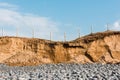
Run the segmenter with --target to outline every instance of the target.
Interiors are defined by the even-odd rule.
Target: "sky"
[[[91,25],[93,28],[93,32],[101,32],[106,30],[107,25],[107,23],[110,30],[120,30],[120,4],[119,6],[120,0],[0,0],[0,36],[2,36],[2,32],[4,36],[16,36],[16,34],[20,37],[30,37],[30,38],[34,36],[36,38],[46,39],[50,39],[50,32],[52,40],[57,41],[63,41],[64,39],[64,32],[66,36],[66,40],[73,40],[79,37],[79,32],[81,36],[83,36],[91,33]]]

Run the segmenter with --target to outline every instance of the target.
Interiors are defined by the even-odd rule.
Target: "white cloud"
[[[17,9],[17,6],[6,3],[0,3],[0,26],[5,28],[4,29],[4,30],[6,34],[12,35],[14,33],[15,35],[15,31],[17,27],[19,30],[19,34],[20,36],[24,36],[31,37],[32,35],[32,30],[33,28],[35,32],[35,36],[41,38],[49,39],[49,33],[52,32],[53,34],[57,32],[58,32],[58,23],[57,23],[49,18],[50,17],[43,17],[36,15],[28,13],[24,13],[17,10],[17,11],[9,8],[14,8],[16,7]],[[2,8],[5,7],[7,8]]]
[[[11,4],[4,2],[0,2],[0,8],[4,8],[13,9],[18,9],[18,6],[16,5]]]
[[[115,30],[120,30],[120,20],[116,21],[112,24],[112,29]]]

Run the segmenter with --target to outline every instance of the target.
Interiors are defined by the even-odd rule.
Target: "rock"
[[[9,66],[1,64],[0,65],[0,79],[3,80],[120,80],[119,72],[120,70],[120,64],[108,64],[102,65],[99,63],[100,64],[93,63],[95,64],[76,64],[70,63],[66,65],[65,62],[63,65],[62,63],[62,68],[60,63],[59,65],[57,64],[52,64],[46,65],[44,64],[36,66],[22,66],[24,67],[16,66]],[[63,71],[62,73],[60,72]],[[66,71],[65,69],[66,67]],[[90,70],[92,71],[89,71]]]

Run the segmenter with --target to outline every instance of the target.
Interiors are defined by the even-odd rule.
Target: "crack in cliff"
[[[94,62],[94,61],[91,55],[87,53],[87,52],[86,50],[85,55],[90,61]]]
[[[83,46],[79,45],[69,45],[69,43],[63,43],[63,47],[66,48],[81,48],[85,49]],[[75,43],[74,42],[74,44],[75,44]]]
[[[103,46],[106,48],[112,59],[114,59],[114,56],[113,58],[112,53],[108,45]]]
[[[47,51],[50,53],[50,57],[54,63],[55,61],[55,47],[57,44],[50,42],[52,43],[47,43],[47,44],[50,48],[51,49]]]

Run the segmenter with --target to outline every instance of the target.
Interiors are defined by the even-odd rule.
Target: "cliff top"
[[[88,43],[98,39],[102,39],[107,36],[115,35],[120,34],[120,31],[105,31],[103,32],[92,33],[81,37],[71,41],[65,41],[67,42],[61,41],[51,41],[46,39],[34,38],[21,37],[9,36],[1,36],[0,39],[3,38],[13,38],[26,40],[39,41],[47,43],[53,42],[51,43],[64,43],[75,42],[79,42],[80,41],[81,42]]]
[[[102,32],[92,33],[87,35],[76,39],[71,42],[77,42],[81,41],[85,43],[87,43],[91,42],[95,40],[102,39],[105,37],[113,35],[117,35],[120,34],[120,31],[104,31],[106,32]]]

